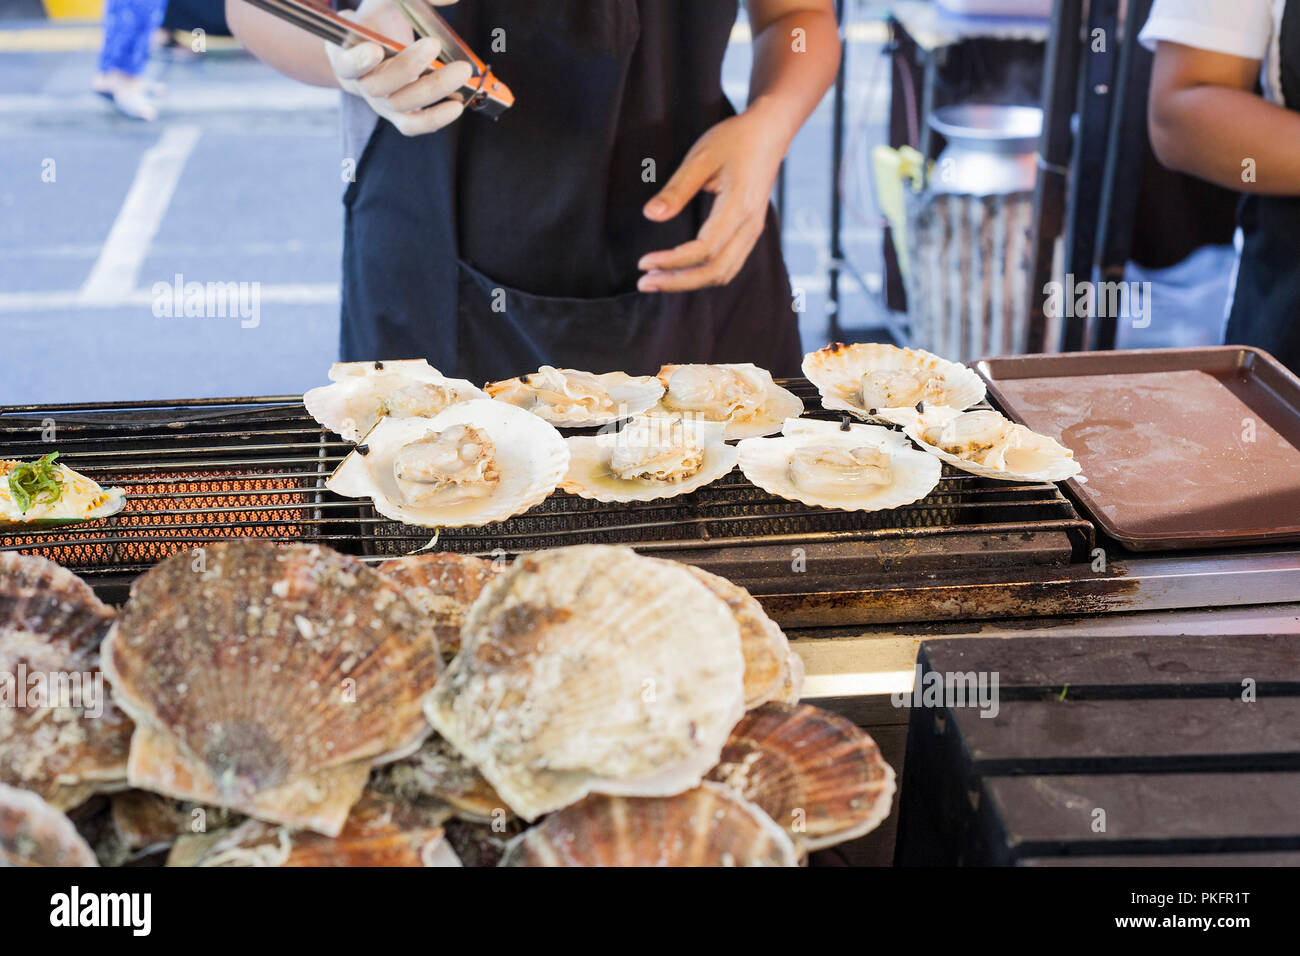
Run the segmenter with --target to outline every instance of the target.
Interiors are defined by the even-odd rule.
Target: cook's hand
[[[696,142],[666,186],[644,206],[644,215],[658,223],[677,216],[701,189],[715,194],[714,206],[696,238],[675,248],[646,254],[637,265],[644,273],[637,286],[642,292],[676,292],[728,284],[740,271],[764,228],[769,200],[788,142],[755,108],[717,124]]]
[[[326,41],[325,46],[333,70],[341,88],[363,98],[377,114],[387,120],[405,136],[416,136],[441,129],[459,118],[465,108],[461,100],[448,98],[470,79],[473,68],[466,62],[455,62],[421,76],[440,52],[440,42],[434,37],[415,39],[412,27],[399,8],[389,0],[365,0],[355,14],[345,12],[341,14],[404,44],[403,52],[386,60],[379,43],[364,42],[345,49]],[[456,0],[432,0],[436,5],[446,5]]]

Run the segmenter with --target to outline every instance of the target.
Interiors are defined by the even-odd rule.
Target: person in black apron
[[[1149,46],[1158,46],[1153,70],[1150,118],[1152,145],[1165,165],[1245,193],[1237,216],[1244,238],[1225,335],[1227,344],[1259,346],[1300,374],[1300,153],[1294,146],[1300,139],[1300,1],[1254,0],[1213,4],[1200,0],[1157,0],[1141,38]]]
[[[699,139],[735,114],[721,88],[721,64],[737,14],[737,3],[724,0],[467,0],[441,9],[448,22],[515,92],[516,105],[495,122],[471,114],[429,135],[405,135],[390,121],[373,122],[358,157],[354,181],[346,188],[341,350],[344,361],[424,357],[445,373],[483,382],[521,375],[544,365],[650,375],[669,362],[752,362],[780,376],[798,374],[800,339],[777,223],[767,197],[788,142],[833,79],[839,53],[832,3],[750,2],[751,18],[768,17],[775,32],[755,54],[769,69],[792,39],[814,47],[797,61],[806,78],[780,68],[783,106],[762,116],[782,133],[745,143],[749,188],[742,218],[725,182],[668,183]],[[744,134],[734,123],[715,134],[710,147],[745,151],[719,137]],[[728,222],[707,225],[719,184],[718,203]],[[359,15],[369,25],[382,4],[370,0]],[[353,96],[344,113],[369,107]],[[655,212],[654,199],[669,198],[668,210]]]

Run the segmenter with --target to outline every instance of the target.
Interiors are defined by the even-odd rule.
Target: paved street
[[[336,95],[285,80],[225,42],[198,56],[155,55],[150,75],[167,85],[160,122],[148,126],[121,118],[88,89],[99,37],[94,27],[0,19],[0,286],[0,404],[291,393],[319,383],[336,351],[341,243],[340,160]],[[850,256],[870,288],[849,287],[846,323],[874,327],[879,319],[880,230],[863,175],[870,147],[883,132],[887,72],[880,68],[880,25],[864,24],[853,33],[850,144],[855,161],[846,211]],[[788,168],[786,250],[796,284],[810,291],[804,341],[814,347],[824,340],[827,227],[829,220],[830,98],[797,141]],[[188,282],[260,284],[260,315],[255,326],[247,319],[154,316],[155,283],[172,284],[178,273]],[[750,53],[746,36],[736,37],[724,77],[733,99],[744,100]]]

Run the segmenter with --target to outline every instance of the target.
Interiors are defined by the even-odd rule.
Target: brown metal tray
[[[994,400],[1010,418],[1072,447],[1088,482],[1068,481],[1068,490],[1108,535],[1135,551],[1300,541],[1300,380],[1266,352],[1248,347],[1227,347],[1074,353],[984,359],[975,365]]]

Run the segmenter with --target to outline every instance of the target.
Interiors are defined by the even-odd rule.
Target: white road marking
[[[85,301],[78,292],[51,291],[0,293],[0,313],[29,312],[45,312],[72,309],[108,309],[126,307],[140,307],[151,310],[154,297],[151,289],[136,289],[112,301],[104,300]],[[265,304],[304,305],[337,303],[340,297],[338,284],[334,283],[315,284],[264,284],[259,286],[260,303]]]
[[[118,304],[131,294],[153,239],[169,206],[185,165],[201,134],[201,129],[194,125],[177,125],[166,129],[156,144],[145,152],[124,202],[95,263],[79,294],[79,305]]]

